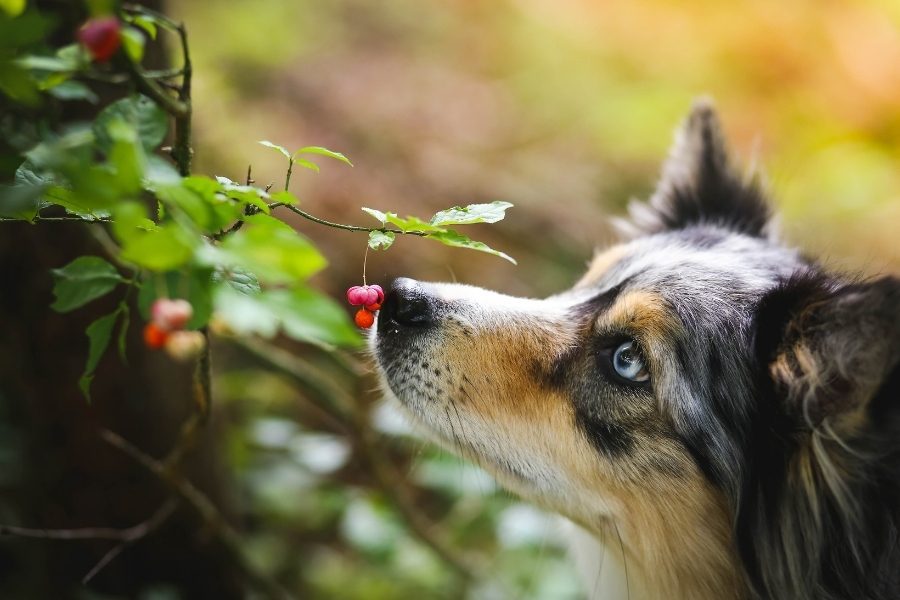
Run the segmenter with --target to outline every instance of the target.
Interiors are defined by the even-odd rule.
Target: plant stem
[[[428,236],[428,232],[413,230],[404,231],[399,229],[384,227],[367,227],[342,224],[329,221],[315,216],[295,206],[281,203],[274,203],[269,205],[271,209],[283,207],[306,219],[316,223],[334,228],[348,231],[367,232],[379,231],[384,232],[388,232],[396,234],[411,235],[423,237]]]
[[[284,191],[289,191],[289,185],[292,173],[292,168],[294,163],[292,158],[289,157],[289,163],[286,175],[285,183],[284,187]]]

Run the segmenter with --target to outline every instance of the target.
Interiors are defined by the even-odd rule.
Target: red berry
[[[82,45],[87,49],[93,59],[98,62],[106,62],[114,55],[121,45],[121,33],[119,21],[114,17],[104,17],[89,20],[79,30],[77,36]]]
[[[164,346],[168,337],[168,333],[153,323],[148,323],[145,327],[143,333],[145,344],[148,347],[152,349],[158,349]]]
[[[364,308],[370,312],[374,312],[380,310],[381,306],[381,303],[373,303],[375,304],[370,304],[365,306]]]
[[[370,328],[374,323],[375,318],[373,313],[369,311],[362,307],[355,315],[355,322],[359,327],[364,328]]]
[[[183,329],[193,316],[193,310],[191,305],[187,300],[181,299],[176,299],[160,298],[155,301],[151,308],[152,321],[160,328],[167,331],[171,331]]]

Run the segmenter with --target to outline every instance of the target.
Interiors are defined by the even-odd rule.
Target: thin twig
[[[241,571],[250,584],[268,597],[278,599],[289,599],[293,596],[275,581],[256,569],[245,553],[244,544],[238,533],[231,527],[209,498],[192,484],[182,475],[172,470],[164,463],[150,456],[114,432],[105,430],[100,433],[103,440],[129,456],[155,476],[186,503],[201,519],[209,530],[223,546],[234,563]]]
[[[400,515],[407,523],[412,533],[464,579],[469,581],[481,579],[480,572],[469,559],[461,554],[446,541],[446,536],[418,510],[409,490],[409,486],[383,451],[381,441],[368,422],[368,416],[362,405],[354,400],[349,393],[329,382],[290,354],[270,344],[257,341],[235,340],[238,344],[294,380],[310,393],[310,399],[315,401],[319,409],[339,424],[357,447],[359,453],[368,464],[379,488],[390,500]],[[351,416],[337,408],[335,402],[336,397],[344,405],[355,411]]]
[[[32,528],[7,525],[0,525],[0,535],[11,535],[24,537],[59,540],[75,540],[98,539],[125,541],[137,539],[154,528],[154,524],[158,526],[157,520],[161,523],[175,508],[174,501],[169,500],[155,512],[152,516],[138,524],[130,527],[121,529],[104,527],[96,527],[65,529],[54,529]]]
[[[429,232],[414,230],[403,230],[385,227],[367,227],[342,224],[329,221],[315,216],[293,205],[276,202],[269,205],[271,209],[283,207],[306,219],[316,223],[338,229],[350,231],[369,232],[377,231],[397,234],[418,236],[423,237],[430,235]]]
[[[82,579],[82,584],[86,585],[105,567],[128,547],[153,532],[165,522],[174,511],[179,503],[177,499],[169,498],[152,516],[142,523],[130,529],[128,536],[121,539],[120,543],[109,550]]]

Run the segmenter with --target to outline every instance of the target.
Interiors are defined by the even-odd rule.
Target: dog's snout
[[[434,298],[429,295],[421,284],[414,280],[407,278],[397,278],[392,283],[381,308],[380,319],[381,323],[391,323],[402,326],[413,327],[422,327],[431,323],[434,315]]]

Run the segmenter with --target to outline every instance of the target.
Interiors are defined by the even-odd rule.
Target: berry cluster
[[[374,322],[374,312],[380,309],[384,298],[384,293],[382,287],[377,285],[372,285],[354,286],[348,289],[347,294],[347,298],[350,304],[354,306],[361,306],[355,316],[355,323],[362,328],[368,328],[372,326]]]
[[[206,340],[202,333],[195,331],[185,331],[184,328],[193,316],[193,309],[188,300],[161,298],[154,302],[151,308],[151,322],[144,327],[144,340],[146,345],[152,349],[164,348],[171,357],[182,361],[186,361],[197,357],[205,347]]]

